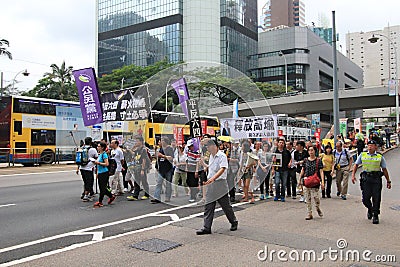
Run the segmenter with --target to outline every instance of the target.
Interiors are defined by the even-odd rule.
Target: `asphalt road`
[[[173,208],[164,204],[150,205],[148,200],[130,202],[126,200],[124,196],[118,197],[112,205],[105,204],[102,208],[93,209],[93,202],[81,202],[80,197],[82,190],[82,182],[79,176],[74,173],[75,166],[54,170],[50,168],[44,169],[45,173],[33,173],[26,168],[25,173],[11,174],[9,169],[5,170],[7,174],[0,176],[0,264],[12,260],[49,251],[53,249],[91,240],[94,236],[89,234],[69,235],[20,248],[4,251],[11,247],[29,242],[67,233],[91,227],[96,227],[103,233],[103,237],[117,235],[125,232],[160,224],[171,219],[167,216],[143,216],[156,212]],[[201,212],[202,207],[195,207],[176,211],[183,215]],[[140,216],[144,217],[142,218],[103,227],[102,225],[127,219],[131,219]],[[10,186],[13,182],[18,186]],[[17,172],[22,172],[19,168]]]
[[[82,182],[79,176],[74,173],[75,166],[55,166],[45,167],[28,168],[0,169],[0,264],[62,248],[100,238],[122,235],[136,230],[158,226],[173,220],[172,214],[181,218],[202,212],[202,207],[193,207],[189,208],[175,207],[163,204],[150,205],[148,201],[127,202],[124,197],[119,197],[114,204],[98,209],[92,208],[93,202],[81,202],[80,197],[82,186]],[[385,154],[393,185],[391,190],[383,189],[383,200],[399,200],[400,187],[398,162],[400,162],[400,154],[398,149]],[[359,184],[353,185],[349,183],[349,194],[357,196],[361,195]],[[154,186],[154,174],[149,179]],[[335,182],[331,188],[334,193],[336,188]],[[234,208],[238,210],[249,205]]]

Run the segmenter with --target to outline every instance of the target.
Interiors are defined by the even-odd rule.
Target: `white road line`
[[[0,208],[3,207],[15,206],[17,204],[3,204],[5,205],[0,205]]]
[[[165,214],[167,216],[171,216],[171,221],[168,221],[161,224],[148,227],[117,235],[104,238],[103,239],[99,238],[95,238],[95,233],[91,232],[86,232],[96,229],[114,225],[139,219],[148,217],[157,216],[161,216],[166,212],[173,211],[188,207],[195,206],[197,203],[192,203],[186,205],[172,208],[152,213],[131,218],[102,225],[92,227],[51,237],[42,239],[11,247],[2,249],[0,249],[0,253],[17,249],[33,245],[68,236],[75,235],[94,234],[92,241],[76,244],[60,249],[55,250],[35,255],[5,263],[0,265],[5,267],[23,263],[53,255],[75,249],[83,247],[100,242],[106,241],[133,234],[147,231],[152,230],[166,226],[178,222],[185,221],[205,214],[202,212],[190,215],[186,217],[180,218],[175,214]],[[232,205],[233,207],[248,204],[244,202],[242,203],[237,203]],[[223,208],[219,208],[214,211],[221,211]],[[100,234],[97,231],[96,234]]]
[[[61,171],[45,172],[28,173],[14,174],[12,174],[0,175],[0,179],[1,177],[18,176],[25,176],[29,175],[44,174],[58,173],[75,172],[74,170],[70,170],[66,171]]]

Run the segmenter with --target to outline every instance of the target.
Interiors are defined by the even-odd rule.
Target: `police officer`
[[[386,163],[385,159],[382,155],[377,153],[377,144],[375,140],[370,140],[367,144],[368,152],[362,152],[357,159],[354,165],[353,170],[352,179],[352,183],[355,184],[356,180],[355,174],[358,166],[362,164],[363,171],[360,176],[360,185],[362,192],[362,201],[364,205],[368,209],[367,218],[372,220],[373,224],[379,224],[380,204],[381,200],[382,180],[382,176],[384,175],[387,181],[387,188],[391,190],[391,181],[386,167]]]

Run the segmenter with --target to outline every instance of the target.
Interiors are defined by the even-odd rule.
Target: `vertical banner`
[[[395,96],[396,94],[397,84],[397,80],[389,80],[388,85],[388,95],[391,96]]]
[[[201,121],[199,116],[198,105],[196,100],[194,99],[190,99],[186,101],[188,111],[190,126],[190,134],[192,138],[201,137],[202,135],[202,130]]]
[[[188,108],[186,104],[186,101],[189,100],[189,94],[187,88],[186,80],[183,78],[181,78],[170,85],[174,88],[179,100],[179,104],[181,104],[181,107],[183,112],[188,118],[189,120]]]
[[[202,133],[207,133],[207,120],[201,120]]]
[[[176,140],[177,144],[178,145],[182,145],[184,142],[184,128],[175,126],[174,127],[173,131],[174,135],[174,139]]]
[[[98,88],[97,83],[95,72],[93,68],[85,68],[87,69],[75,70],[74,69],[73,74],[78,92],[83,120],[85,126],[89,126],[104,122],[103,121],[103,115],[102,106],[100,100],[100,96]]]
[[[340,126],[340,132],[344,139],[345,138],[347,137],[347,120],[349,119],[345,118],[343,118],[339,120]]]
[[[317,114],[312,114],[311,117],[312,115],[311,126],[311,133],[313,136],[319,127],[320,129],[320,115],[319,113]]]
[[[356,129],[360,129],[359,130],[361,134],[362,130],[361,118],[357,118],[355,119],[354,120],[354,132]]]
[[[239,117],[238,112],[238,99],[236,99],[233,103],[233,116],[231,117],[236,118],[237,118]]]
[[[366,125],[366,133],[368,137],[372,128],[373,129],[375,125],[375,123],[373,122],[368,122]]]

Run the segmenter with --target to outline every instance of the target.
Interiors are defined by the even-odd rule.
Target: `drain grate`
[[[178,247],[182,245],[182,244],[166,240],[164,240],[156,238],[154,238],[144,241],[131,245],[132,248],[135,248],[140,250],[158,253],[164,252]]]
[[[396,205],[398,206],[395,206],[389,207],[394,210],[400,211],[400,205]]]

